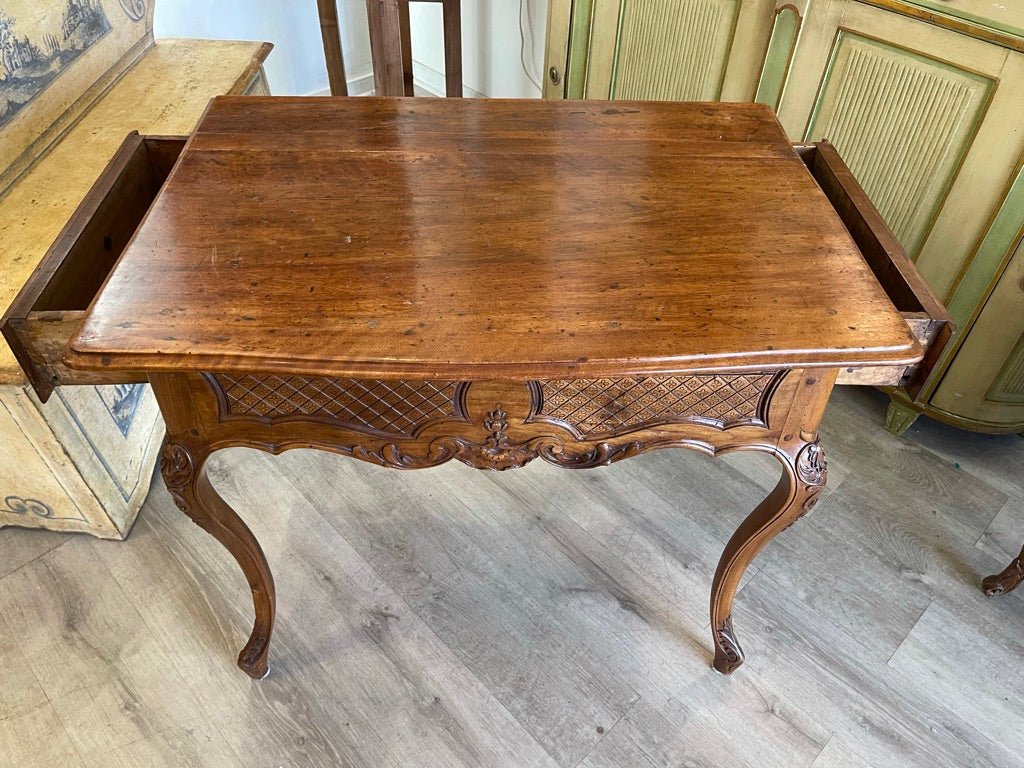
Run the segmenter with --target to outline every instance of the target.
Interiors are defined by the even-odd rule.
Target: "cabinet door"
[[[572,10],[569,61],[565,95],[570,98],[677,100],[753,100],[774,16],[775,0],[574,0]]]
[[[995,209],[1024,146],[1022,107],[1024,103],[1024,55],[944,28],[852,0],[825,0],[809,5],[778,112],[791,137],[814,141],[827,138],[839,151],[935,292],[946,301]]]
[[[1018,246],[999,282],[969,332],[952,364],[930,402],[936,407],[962,417],[996,425],[1002,429],[1024,429],[1024,240]]]

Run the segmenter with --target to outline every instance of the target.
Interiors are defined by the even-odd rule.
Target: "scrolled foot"
[[[714,630],[714,637],[715,653],[713,665],[714,669],[723,674],[730,674],[744,664],[744,654],[737,640],[733,629],[731,616],[726,618],[722,624]]]
[[[1016,588],[1024,581],[1024,565],[1018,556],[1002,573],[986,577],[982,583],[982,589],[987,596],[999,596],[1010,592]]]
[[[266,678],[269,674],[268,652],[269,648],[269,639],[266,635],[254,633],[239,654],[238,663],[239,668],[252,678],[258,680]]]

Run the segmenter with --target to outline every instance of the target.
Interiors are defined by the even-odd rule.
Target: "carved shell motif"
[[[796,468],[798,476],[804,483],[814,486],[824,486],[827,479],[827,463],[824,450],[818,440],[805,446],[797,456]]]

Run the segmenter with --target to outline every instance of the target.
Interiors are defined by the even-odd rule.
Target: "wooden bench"
[[[267,43],[205,40],[153,40],[153,0],[35,0],[4,3],[0,13],[0,203],[0,310],[7,309],[129,132],[136,130],[148,134],[189,134],[213,95],[268,93],[262,63],[272,47]],[[85,533],[119,540],[127,534],[146,495],[164,428],[148,385],[57,387],[45,404],[39,400],[6,342],[0,342],[0,527],[12,525]],[[100,237],[99,250],[110,239]]]

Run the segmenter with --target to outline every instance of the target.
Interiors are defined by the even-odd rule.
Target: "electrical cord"
[[[543,92],[543,87],[539,81],[534,77],[527,65],[525,53],[526,43],[526,36],[523,23],[523,10],[525,5],[527,21],[527,25],[531,31],[531,54],[533,49],[532,26],[532,20],[530,17],[530,5],[529,0],[520,0],[519,9],[519,29],[521,46],[520,47],[520,61],[523,72],[532,84],[539,90]]]

